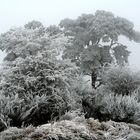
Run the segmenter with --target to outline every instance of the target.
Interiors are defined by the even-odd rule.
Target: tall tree
[[[97,11],[94,15],[92,14],[84,14],[74,20],[70,19],[65,19],[60,22],[60,25],[67,36],[71,36],[73,37],[71,45],[66,46],[63,57],[65,58],[69,58],[73,61],[77,63],[82,69],[84,71],[91,74],[92,78],[92,84],[93,88],[96,88],[96,83],[98,70],[103,66],[109,63],[115,62],[116,63],[120,65],[125,65],[123,64],[128,63],[128,57],[130,52],[127,49],[127,47],[119,42],[119,36],[121,35],[125,36],[129,39],[138,42],[140,42],[140,33],[135,31],[133,23],[124,18],[119,17],[115,17],[111,12],[101,11]]]

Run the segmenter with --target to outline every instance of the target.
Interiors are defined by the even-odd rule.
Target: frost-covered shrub
[[[23,123],[20,120],[21,113],[25,111],[27,105],[26,104],[24,100],[25,99],[20,99],[18,96],[18,94],[15,95],[10,97],[11,96],[7,96],[7,97],[2,94],[1,93],[0,100],[0,118],[3,119],[4,123],[5,121],[6,126],[12,126],[10,125],[14,126],[12,125],[16,126],[19,126]]]
[[[81,104],[81,108],[83,112],[84,112],[86,117],[88,117],[92,116],[93,111],[92,100],[95,95],[95,93],[96,91],[92,88],[90,83],[88,79],[87,81],[88,78],[87,77],[85,81],[83,74],[82,76],[81,74],[79,77],[78,75],[78,80],[75,80],[72,85],[72,89],[77,93],[79,100]]]
[[[86,114],[86,117],[93,117],[100,120],[101,121],[112,120],[116,121],[133,122],[133,123],[137,121],[140,116],[138,113],[140,112],[140,104],[138,98],[139,97],[135,94],[136,95],[117,95],[108,90],[105,86],[101,86],[98,90],[94,91],[93,96],[88,97],[88,94],[86,100],[84,100],[83,108],[85,108],[84,110]]]
[[[92,95],[93,90],[94,90],[91,86],[89,77],[87,75],[87,77],[81,74],[79,75],[77,75],[77,80],[74,81],[72,85],[73,90],[75,90],[79,96],[83,96],[86,95],[86,96],[91,93]]]
[[[102,74],[102,80],[103,84],[105,84],[107,89],[108,89],[115,93],[116,94],[128,95],[130,94],[140,86],[140,73],[132,71],[131,69],[127,67],[111,66],[107,71]]]
[[[42,95],[43,96],[38,96],[38,95],[32,98],[32,100],[29,100],[29,103],[25,111],[21,112],[20,117],[20,121],[27,125],[30,124],[37,125],[35,126],[42,124],[47,123],[45,122],[51,121],[55,119],[57,120],[61,115],[65,113],[65,112],[68,108],[67,102],[63,100],[63,98],[64,97],[53,94],[55,95],[48,96]]]
[[[29,57],[25,59],[18,59],[12,63],[6,65],[3,69],[1,73],[1,80],[0,85],[1,93],[5,98],[5,104],[8,104],[3,108],[3,113],[11,119],[10,125],[19,126],[23,123],[26,125],[29,124],[37,125],[42,124],[49,121],[53,119],[57,119],[68,110],[73,109],[78,106],[78,104],[75,92],[71,89],[70,85],[74,76],[76,72],[73,67],[68,65],[64,63],[60,65],[58,61],[57,63],[51,61],[46,58],[34,57]],[[14,99],[16,96],[16,100]],[[8,111],[6,111],[7,109],[8,107]]]
[[[36,95],[35,97],[31,96],[31,95],[26,98],[22,99],[18,97],[18,95],[13,96],[9,97],[2,96],[4,97],[0,99],[1,106],[0,113],[1,120],[2,118],[5,122],[7,126],[16,126],[20,127],[22,125],[30,125],[28,124],[39,125],[45,123],[54,119],[54,118],[57,119],[63,114],[64,114],[67,109],[67,103],[64,101],[63,100],[61,96],[58,97],[57,95],[47,96],[44,95],[40,96]]]
[[[127,95],[121,96],[123,95],[117,95],[115,96],[114,94],[110,94],[105,96],[104,96],[100,104],[101,104],[100,110],[100,114],[101,113],[103,117],[104,115],[108,117],[108,119],[111,119],[116,121],[133,122],[134,122],[133,118],[137,112],[138,113],[140,110],[140,104],[135,96],[131,95],[125,96]]]
[[[106,89],[101,87],[100,86],[100,91],[99,89],[97,90],[91,90],[93,91],[89,93],[85,93],[83,97],[82,95],[82,104],[83,110],[85,114],[85,117],[88,118],[93,117],[100,120],[102,119],[102,117],[100,113],[100,107],[101,103],[100,105],[102,99],[104,95],[103,93],[104,93]]]

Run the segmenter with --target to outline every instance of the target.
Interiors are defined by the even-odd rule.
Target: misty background
[[[17,27],[22,26],[30,21],[35,20],[37,20],[41,22],[46,26],[53,25],[58,25],[61,20],[65,18],[76,18],[82,14],[83,13],[90,14],[90,13],[94,14],[96,10],[103,10],[112,12],[115,16],[118,16],[123,17],[133,22],[136,30],[140,31],[140,10],[139,5],[140,7],[140,1],[138,0],[50,0],[0,0],[0,33],[3,33],[7,31],[12,27],[17,26]],[[121,37],[120,39],[124,44],[128,46],[128,50],[132,52],[129,58],[130,66],[133,68],[138,68],[140,71],[140,44],[132,42],[131,42],[127,39],[125,37]],[[0,51],[0,63],[4,57],[4,53]]]

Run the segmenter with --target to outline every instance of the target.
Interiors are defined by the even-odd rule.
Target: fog
[[[140,7],[140,0],[0,0],[0,33],[6,32],[8,29],[14,26],[22,26],[29,21],[34,20],[38,20],[42,22],[43,24],[47,26],[53,24],[59,24],[60,20],[61,20],[67,17],[70,18],[75,18],[83,13],[92,13],[94,14],[96,10],[104,10],[113,12],[116,16],[120,16],[126,18],[134,23],[135,29],[140,31],[140,20],[139,16],[140,10],[139,5]],[[121,38],[121,42],[125,43],[128,47],[128,49],[132,52],[129,59],[130,61],[130,65],[133,67],[139,68],[140,70],[140,54],[139,56],[140,50],[140,44],[128,41],[126,38]],[[3,53],[1,53],[0,57],[1,62],[3,58]]]

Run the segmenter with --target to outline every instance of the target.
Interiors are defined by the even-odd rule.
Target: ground
[[[119,123],[111,121],[105,122],[99,122],[99,121],[94,119],[94,118],[85,119],[84,116],[77,116],[73,118],[71,117],[63,117],[62,120],[56,121],[58,122],[53,122],[36,127],[30,126],[21,128],[11,127],[4,131],[0,133],[0,139],[3,140],[140,140],[140,127],[136,125],[132,124],[128,124],[121,122]]]

